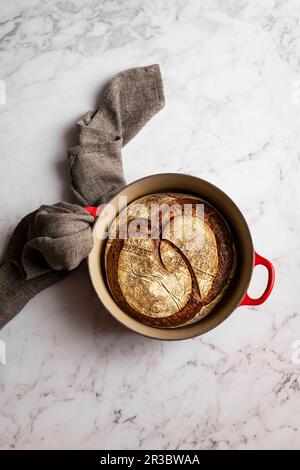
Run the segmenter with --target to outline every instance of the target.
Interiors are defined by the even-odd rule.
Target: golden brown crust
[[[214,236],[217,255],[217,266],[209,275],[212,279],[208,292],[201,296],[199,285],[199,277],[196,276],[195,269],[189,258],[189,253],[182,250],[170,239],[162,238],[163,223],[161,213],[158,221],[159,238],[152,240],[148,246],[144,256],[139,254],[139,258],[144,265],[146,272],[150,272],[153,267],[153,276],[172,274],[176,276],[176,272],[171,273],[162,258],[162,249],[177,257],[177,263],[181,268],[181,273],[187,272],[190,277],[190,291],[184,304],[178,303],[180,308],[176,311],[162,316],[142,313],[142,303],[139,310],[135,306],[139,304],[137,298],[134,305],[128,295],[124,295],[124,289],[120,284],[120,273],[119,269],[120,259],[127,250],[131,257],[140,250],[137,244],[129,245],[127,241],[118,238],[109,240],[106,251],[106,269],[107,279],[112,295],[123,311],[144,324],[159,327],[174,327],[183,325],[190,322],[200,312],[203,307],[207,306],[219,297],[225,289],[232,274],[234,263],[234,250],[230,231],[222,218],[212,207],[204,203],[204,222]],[[192,217],[197,217],[196,204],[204,202],[194,198],[180,195],[173,195],[167,199],[170,206],[175,203],[180,208],[189,203],[192,207]],[[157,202],[160,195],[151,195],[147,198],[152,202]],[[171,222],[177,214],[175,209],[171,216]],[[132,258],[128,257],[129,265]],[[182,276],[178,282],[182,282]],[[135,282],[140,282],[137,278]]]

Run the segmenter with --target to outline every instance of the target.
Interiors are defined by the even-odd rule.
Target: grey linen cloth
[[[62,279],[78,266],[83,259],[87,257],[93,246],[92,226],[94,219],[82,206],[97,206],[110,200],[125,184],[123,172],[121,150],[164,105],[164,94],[159,65],[129,69],[116,75],[107,85],[104,92],[102,104],[96,112],[88,112],[78,121],[79,145],[72,148],[68,152],[72,182],[72,190],[77,204],[62,202],[51,205],[43,205],[37,210],[24,217],[14,230],[0,264],[0,329],[17,314],[34,295]]]

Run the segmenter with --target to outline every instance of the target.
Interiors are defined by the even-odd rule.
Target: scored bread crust
[[[107,280],[112,295],[123,311],[144,324],[157,327],[172,328],[185,325],[202,318],[209,313],[211,308],[222,298],[234,273],[235,261],[235,252],[230,231],[224,220],[218,212],[208,204],[193,196],[178,194],[153,194],[140,199],[129,205],[129,214],[126,218],[125,223],[130,224],[130,210],[135,204],[139,204],[164,203],[171,205],[175,204],[181,208],[186,204],[192,204],[192,218],[197,218],[196,203],[204,204],[204,232],[210,234],[207,238],[210,246],[205,246],[198,251],[192,251],[176,246],[184,244],[185,240],[181,240],[178,244],[172,237],[161,239],[162,223],[161,217],[159,221],[160,238],[152,240],[109,238],[107,244],[105,252],[105,265]],[[153,295],[155,285],[159,287],[159,294]],[[137,266],[137,274],[132,269],[132,265]],[[161,286],[168,292],[162,295]],[[118,225],[120,220],[118,216],[114,222]],[[175,212],[171,217],[171,222],[176,216]],[[199,268],[198,264],[199,259],[203,261]],[[208,267],[208,271],[200,269],[204,267]],[[203,260],[203,252],[207,258]],[[168,288],[169,283],[173,289]]]

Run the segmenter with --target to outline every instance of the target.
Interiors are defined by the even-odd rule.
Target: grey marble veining
[[[300,448],[300,365],[292,347],[300,337],[299,240],[300,114],[300,6],[297,0],[269,0],[258,2],[244,0],[138,1],[67,1],[0,0],[0,79],[6,84],[6,104],[0,104],[0,191],[1,195],[0,242],[2,248],[17,220],[40,204],[69,198],[66,149],[74,144],[76,120],[87,110],[96,108],[102,87],[112,75],[128,67],[159,63],[163,74],[167,105],[124,150],[124,165],[128,181],[156,172],[177,171],[200,176],[219,186],[235,200],[247,219],[257,251],[275,262],[277,280],[273,295],[266,304],[256,308],[241,307],[221,326],[202,337],[182,342],[166,343],[142,338],[124,329],[103,311],[91,286],[85,264],[67,279],[34,298],[19,316],[0,332],[0,340],[7,342],[7,365],[0,365],[0,447],[4,449],[123,448],[195,449]],[[264,270],[257,268],[251,287],[251,294],[259,294],[266,280]]]

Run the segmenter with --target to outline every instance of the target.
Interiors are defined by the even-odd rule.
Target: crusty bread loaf
[[[193,196],[173,193],[168,195],[164,193],[146,196],[135,201],[128,206],[127,211],[120,214],[115,220],[110,230],[118,236],[108,238],[105,253],[105,265],[107,280],[112,296],[124,312],[147,325],[172,328],[185,325],[199,320],[210,313],[223,296],[234,273],[235,267],[235,252],[230,230],[221,215],[207,203]],[[163,204],[167,207],[172,206],[171,216],[165,219],[160,210],[158,219],[150,226],[156,230],[156,239],[151,238],[149,216],[152,205]],[[120,239],[118,234],[133,223],[139,228],[140,237],[130,236],[126,239]],[[191,244],[192,237],[188,230],[201,236],[201,243]],[[188,204],[192,212],[185,214],[180,211]],[[205,208],[202,215],[197,211],[197,207]]]

